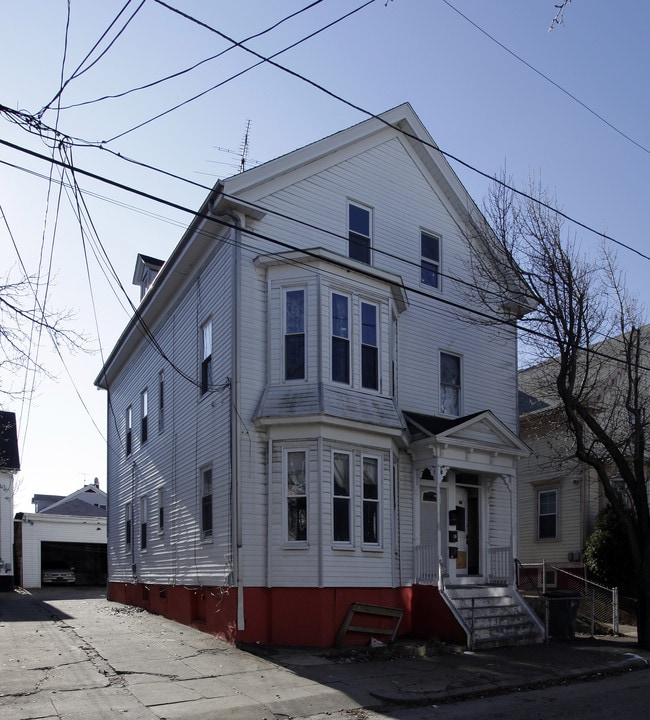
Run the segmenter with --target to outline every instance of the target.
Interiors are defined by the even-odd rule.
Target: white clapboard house
[[[399,620],[398,632],[467,640],[471,644],[535,640],[538,626],[513,589],[513,559],[516,546],[517,460],[529,451],[517,436],[517,358],[514,325],[484,327],[470,314],[468,216],[479,211],[410,106],[406,104],[216,184],[166,262],[139,254],[134,279],[144,292],[137,312],[122,334],[95,382],[108,391],[109,592],[112,599],[144,607],[235,641],[317,645],[368,640],[369,633],[353,629],[379,627],[389,635]],[[364,610],[338,638],[350,609]]]

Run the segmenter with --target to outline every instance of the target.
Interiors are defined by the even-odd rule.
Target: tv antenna
[[[240,146],[239,150],[233,150],[225,147],[213,146],[213,148],[220,152],[238,156],[239,160],[237,164],[231,163],[225,163],[217,161],[208,161],[219,164],[225,164],[237,168],[239,172],[244,172],[247,168],[249,164],[256,165],[261,164],[260,161],[249,159],[248,155],[250,144],[250,134],[251,120],[247,120],[244,134]]]

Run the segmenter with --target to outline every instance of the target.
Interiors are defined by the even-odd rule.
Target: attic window
[[[348,206],[348,222],[349,256],[350,258],[366,264],[370,264],[371,256],[371,210],[351,203]]]

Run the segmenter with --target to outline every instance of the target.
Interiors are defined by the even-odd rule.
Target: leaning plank
[[[363,633],[389,635],[391,642],[395,638],[403,613],[403,609],[368,604],[364,603],[352,603],[349,609],[345,619],[337,635],[335,642],[336,646],[340,646],[348,632],[358,632]],[[357,614],[370,616],[394,618],[394,623],[392,629],[381,628],[365,625],[351,624],[353,619]]]

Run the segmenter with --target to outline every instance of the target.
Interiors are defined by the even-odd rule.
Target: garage
[[[60,567],[74,569],[75,585],[105,585],[107,576],[107,547],[105,543],[91,543],[48,541],[41,541],[41,578],[44,571]]]

